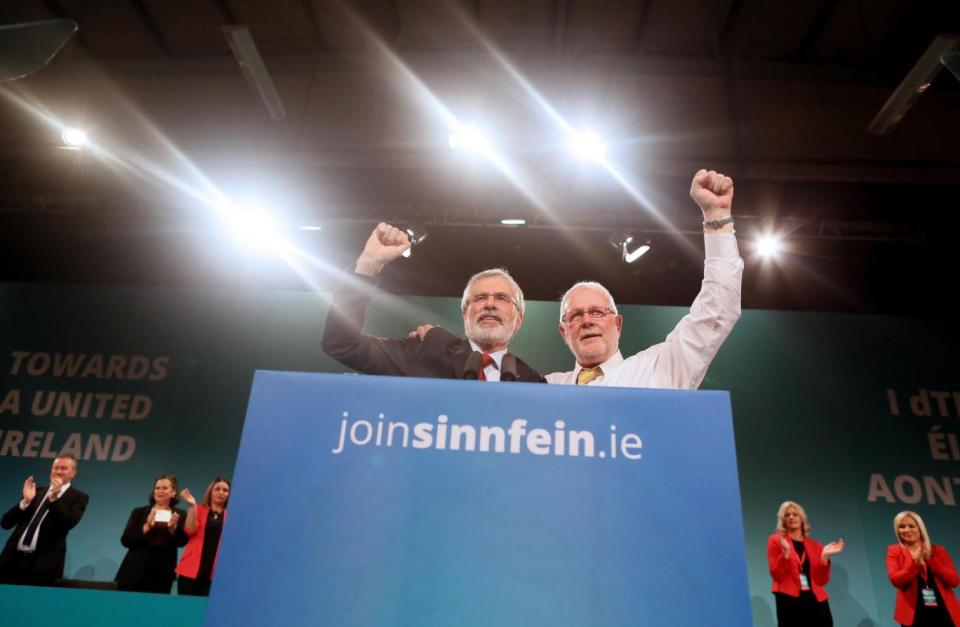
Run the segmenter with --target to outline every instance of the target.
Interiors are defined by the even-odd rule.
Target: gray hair
[[[74,472],[78,470],[78,463],[77,459],[75,455],[71,453],[59,453],[54,460],[55,463],[58,460],[69,460],[72,464]]]
[[[598,282],[594,281],[581,281],[576,283],[565,292],[561,298],[560,313],[560,321],[563,322],[564,312],[571,293],[578,288],[585,288],[592,289],[601,293],[606,297],[609,309],[615,314],[619,314],[613,298],[608,289]]]
[[[468,308],[470,292],[473,285],[476,281],[486,278],[493,277],[500,277],[506,280],[511,286],[514,292],[515,303],[520,313],[524,313],[525,304],[522,290],[506,269],[500,268],[492,268],[474,274],[468,281],[464,290],[461,302],[461,311],[465,312]]]

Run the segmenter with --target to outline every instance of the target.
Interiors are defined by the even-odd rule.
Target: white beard
[[[476,344],[489,344],[494,345],[508,342],[514,334],[513,329],[509,328],[505,321],[495,326],[488,326],[480,325],[477,321],[468,319],[465,325],[466,336]]]

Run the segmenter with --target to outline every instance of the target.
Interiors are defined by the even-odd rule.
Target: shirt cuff
[[[739,258],[739,252],[736,237],[734,233],[708,233],[704,232],[705,252],[705,258],[715,257],[724,258]]]

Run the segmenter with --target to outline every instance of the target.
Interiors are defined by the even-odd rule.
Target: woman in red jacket
[[[960,605],[953,590],[960,582],[957,571],[948,553],[942,546],[932,545],[922,519],[916,512],[904,511],[896,515],[893,525],[899,544],[889,545],[887,552],[887,568],[890,581],[897,589],[894,619],[901,625],[913,627],[955,627],[960,625]]]
[[[188,489],[184,489],[181,494],[182,500],[190,506],[184,526],[184,530],[189,539],[176,571],[178,575],[178,594],[204,596],[208,595],[213,576],[220,539],[225,522],[231,482],[225,477],[217,477],[209,485],[204,495],[202,503],[198,504]]]
[[[769,569],[773,580],[772,589],[775,597],[778,627],[832,627],[833,622],[824,585],[828,584],[830,573],[830,557],[841,552],[844,544],[842,539],[823,545],[809,537],[810,528],[805,511],[798,503],[787,501],[779,506],[776,530],[769,538],[767,546]]]

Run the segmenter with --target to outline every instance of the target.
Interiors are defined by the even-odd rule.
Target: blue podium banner
[[[745,627],[751,624],[739,493],[729,398],[727,392],[684,392],[259,371],[254,380],[206,622],[209,627],[270,625],[403,626],[586,626],[609,625]]]

